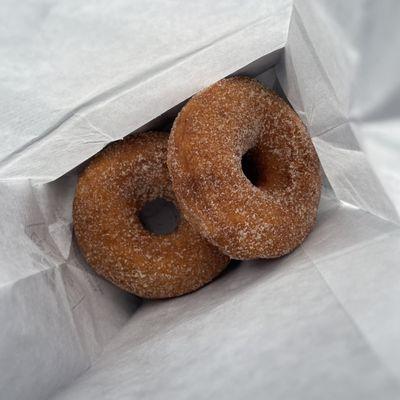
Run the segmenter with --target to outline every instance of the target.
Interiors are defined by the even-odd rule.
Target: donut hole
[[[261,173],[257,159],[254,149],[250,149],[242,156],[241,163],[242,170],[247,179],[255,186],[258,186],[261,177]]]
[[[138,217],[144,229],[151,233],[161,235],[166,235],[174,232],[178,227],[180,220],[180,214],[174,203],[163,198],[159,197],[145,203],[139,212]]]
[[[261,190],[266,191],[278,191],[286,190],[291,184],[291,180],[288,167],[288,163],[278,155],[271,151],[263,151],[258,147],[254,147],[246,152],[242,157],[241,164],[243,173],[252,184]]]

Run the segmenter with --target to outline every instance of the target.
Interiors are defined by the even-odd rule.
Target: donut
[[[175,194],[185,217],[201,234],[228,256],[236,259],[273,258],[287,254],[301,244],[315,223],[320,196],[322,180],[319,160],[310,138],[301,120],[288,104],[274,92],[265,88],[258,81],[244,77],[234,77],[222,80],[200,92],[189,100],[174,121],[168,145],[168,165]],[[243,164],[248,165],[244,172]]]
[[[166,163],[168,135],[161,132],[151,132],[138,134],[111,144],[94,157],[81,174],[78,181],[73,204],[73,220],[75,237],[86,261],[97,273],[121,288],[140,297],[154,299],[175,297],[194,291],[209,282],[219,274],[229,262],[229,258],[199,235],[189,223],[181,216],[175,231],[168,234],[158,234],[148,231],[142,223],[140,217],[141,210],[152,200],[161,199],[176,205],[176,201]]]

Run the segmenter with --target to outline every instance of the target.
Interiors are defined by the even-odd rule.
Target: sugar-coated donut
[[[255,80],[243,77],[235,77],[222,80],[194,96],[183,108],[175,120],[169,140],[168,155],[168,165],[175,193],[183,214],[201,234],[232,258],[241,259],[278,257],[290,252],[303,241],[315,223],[321,188],[321,174],[319,161],[311,140],[301,120],[286,102],[271,90],[265,88]],[[255,168],[257,176],[253,177],[253,184],[244,174],[241,163],[244,154]]]
[[[141,297],[148,298],[165,298],[178,296],[196,290],[216,277],[227,265],[229,258],[199,235],[182,216],[176,230],[166,235],[160,235],[147,231],[140,221],[138,214],[146,203],[160,197],[171,202],[176,203],[166,163],[168,135],[159,131],[131,136],[108,146],[92,160],[80,176],[76,191],[73,208],[74,229],[77,241],[87,261],[98,273],[118,286]]]

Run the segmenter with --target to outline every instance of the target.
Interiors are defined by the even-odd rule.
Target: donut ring
[[[160,197],[172,202],[176,203],[166,163],[168,135],[159,131],[132,136],[124,140],[113,143],[107,147],[92,160],[80,176],[75,195],[73,209],[74,232],[79,246],[88,262],[98,274],[120,287],[141,297],[148,298],[165,298],[178,296],[196,290],[216,277],[227,265],[229,258],[199,235],[182,216],[175,231],[167,235],[157,235],[146,230],[139,220],[138,213],[147,202]]]
[[[185,216],[201,234],[232,258],[242,259],[278,257],[290,252],[303,241],[315,223],[321,188],[321,174],[319,161],[311,140],[297,114],[276,94],[253,79],[242,77],[235,77],[222,80],[194,96],[183,108],[174,123],[169,141],[168,156],[168,165],[177,199]],[[258,172],[254,186],[242,171],[241,161],[245,153]]]

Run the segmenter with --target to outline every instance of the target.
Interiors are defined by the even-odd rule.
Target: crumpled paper
[[[0,292],[0,383],[2,397],[9,399],[71,399],[192,398],[355,399],[397,399],[400,395],[400,318],[396,309],[400,301],[400,241],[398,192],[399,172],[393,167],[400,151],[394,148],[399,90],[395,53],[397,3],[295,1],[284,55],[278,51],[285,43],[290,4],[286,2],[206,2],[202,5],[180,3],[126,6],[122,1],[110,5],[96,3],[47,5],[27,4],[5,21],[7,29],[18,23],[12,45],[0,50],[17,57],[3,67],[7,78],[0,96],[0,104],[8,107],[0,125],[5,136],[0,165],[2,224]],[[317,225],[304,244],[291,254],[277,260],[259,260],[236,263],[222,277],[201,290],[178,299],[142,303],[98,278],[84,263],[73,240],[71,229],[71,205],[78,166],[107,143],[143,126],[205,86],[268,54],[281,54],[277,67],[258,76],[268,86],[282,90],[309,128],[326,176]],[[18,56],[29,66],[27,80],[22,81]],[[386,59],[383,73],[373,54],[383,54]],[[35,41],[31,52],[23,51],[26,40]],[[39,20],[44,23],[36,35],[31,35]],[[48,75],[48,89],[39,90]],[[131,17],[138,23],[132,29]],[[388,32],[395,36],[388,42]]]
[[[17,8],[12,0],[5,0],[1,6],[1,23],[4,34],[0,51],[2,79],[0,106],[7,118],[2,118],[1,127],[3,143],[0,150],[0,179],[29,179],[51,181],[63,175],[97,152],[109,142],[125,136],[192,95],[200,89],[265,55],[283,47],[286,39],[290,10],[290,1],[234,0],[193,2],[155,0],[150,4],[140,1],[90,1],[83,4],[78,0],[55,2],[26,2]]]

